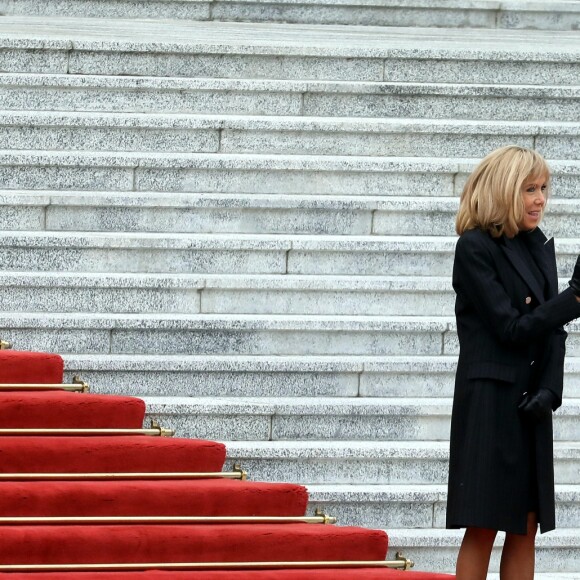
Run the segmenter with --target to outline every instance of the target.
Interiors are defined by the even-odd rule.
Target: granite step
[[[243,441],[445,441],[449,438],[452,398],[358,398],[276,398],[228,397],[209,398],[187,397],[146,397],[148,416],[176,432],[180,437]],[[554,436],[557,441],[580,441],[580,400],[568,399],[554,415]]]
[[[459,349],[454,319],[450,317],[420,316],[326,316],[290,315],[240,315],[126,314],[46,313],[40,314],[14,313],[0,313],[0,326],[3,330],[3,339],[12,342],[24,350],[43,350],[68,354],[150,354],[278,356],[322,355],[413,356],[457,355]],[[567,355],[580,357],[580,321],[568,324]]]
[[[309,485],[310,511],[318,508],[338,518],[338,525],[357,525],[388,529],[441,529],[445,527],[445,517],[447,490],[447,485],[366,485],[362,483],[355,485]],[[576,528],[580,510],[580,485],[557,485],[556,490],[556,514],[558,529]]]
[[[413,315],[420,311],[424,315],[453,315],[454,294],[448,278],[424,277],[371,277],[360,279],[342,276],[224,276],[141,274],[100,274],[45,272],[1,272],[0,277],[0,310],[6,312],[47,312],[124,313],[244,314],[379,315]]]
[[[296,356],[152,355],[70,354],[64,356],[67,381],[78,373],[89,382],[93,392],[123,394],[138,396],[171,396],[228,397],[387,397],[391,398],[408,397],[452,397],[456,360],[456,356],[311,356]],[[565,363],[565,398],[580,398],[580,358],[569,355]]]
[[[541,573],[535,573],[534,579],[539,580],[580,580],[580,572],[561,573],[555,572],[551,572]],[[499,572],[487,574],[487,580],[500,580]]]
[[[299,3],[291,0],[271,0],[267,4],[254,0],[149,0],[145,2],[134,0],[46,0],[41,3],[30,0],[4,0],[0,5],[0,15],[50,16],[136,19],[134,18],[267,22],[388,26],[486,28],[558,30],[577,30],[580,8],[577,2],[550,2],[520,1],[500,2],[496,0],[480,0],[476,2],[464,0],[445,1],[441,0],[400,0],[389,2],[381,2],[377,0],[343,0],[339,2],[326,0],[303,0]]]
[[[387,273],[391,276],[450,276],[456,237],[431,236],[286,236],[237,234],[162,234],[54,232],[0,232],[0,240],[3,250],[0,254],[0,271],[59,271],[97,273],[265,274],[381,276]],[[561,278],[568,279],[580,249],[580,239],[558,239],[556,243]]]
[[[4,16],[0,23],[0,44],[4,49],[1,68],[6,72],[197,77],[339,80],[362,81],[457,82],[502,84],[529,83],[532,78],[541,80],[543,84],[578,85],[580,48],[575,32],[563,31],[556,35],[552,31],[486,30],[439,29],[394,27],[332,26],[174,21],[170,27],[165,21],[109,19]]]
[[[189,193],[193,192],[224,193],[372,196],[388,197],[395,191],[398,196],[458,196],[468,176],[480,160],[467,158],[331,156],[182,153],[104,152],[70,152],[12,151],[0,150],[0,177],[4,193],[10,190],[46,190],[48,185],[53,190],[76,191]],[[553,176],[553,188],[561,198],[575,199],[580,183],[580,160],[549,160]]]
[[[580,320],[577,320],[566,325],[566,330],[569,334],[566,344],[566,354],[570,356],[577,356],[580,352],[580,335],[576,334],[576,328],[580,329]],[[449,323],[449,331],[445,333],[443,350],[445,354],[454,355],[459,355],[459,344],[455,319]]]
[[[43,112],[10,111],[0,111],[0,136],[7,149],[19,150],[134,151],[138,152],[193,153],[313,155],[331,155],[477,158],[494,149],[510,144],[537,149],[544,156],[551,159],[573,158],[580,149],[580,123],[507,121],[481,121],[399,118],[371,119],[291,116],[184,115],[151,113]]]
[[[156,192],[128,192],[15,190],[0,192],[0,230],[112,232],[225,233],[347,235],[405,235],[452,236],[455,232],[455,218],[459,203],[458,197],[422,197],[324,195],[175,193],[170,195]],[[555,197],[558,191],[551,193],[542,228],[548,236],[580,238],[580,208],[575,200]]]
[[[291,481],[308,485],[315,484],[396,484],[400,485],[445,484],[447,480],[449,443],[428,441],[417,442],[333,441],[248,442],[234,441],[225,441],[228,454],[228,464],[238,461],[254,480],[277,481]],[[580,442],[564,442],[556,441],[554,445],[555,482],[559,484],[580,485]]]
[[[265,115],[280,116],[414,118],[488,120],[577,122],[580,86],[497,84],[319,81],[256,79],[240,79],[120,76],[12,73],[0,73],[0,100],[5,110],[155,113],[161,110],[173,114]]]
[[[463,530],[428,530],[424,529],[412,530],[391,528],[387,530],[389,535],[389,557],[400,549],[416,562],[414,570],[423,570],[449,572],[454,570],[457,554],[463,535]],[[580,529],[573,527],[556,530],[544,535],[538,534],[536,545],[536,562],[537,578],[545,577],[549,579],[570,578],[578,579],[578,563],[580,559]],[[496,542],[491,561],[489,579],[494,578],[499,569],[499,559],[501,547],[503,543],[503,534],[499,534]]]
[[[440,317],[367,317],[240,315],[220,315],[66,314],[36,314],[0,313],[0,326],[3,330],[3,339],[11,342],[24,350],[45,350],[67,354],[151,354],[222,355],[433,355],[445,354],[444,341],[452,320]],[[450,349],[454,349],[454,337],[448,340]],[[572,355],[580,350],[578,346],[569,350]]]
[[[155,192],[106,192],[96,191],[78,192],[6,190],[0,193],[0,229],[7,231],[29,230],[68,231],[73,230],[110,232],[114,231],[135,232],[297,234],[362,235],[372,233],[373,214],[377,212],[384,198],[365,196],[356,197],[340,196],[197,193],[193,194],[181,193],[168,194]]]

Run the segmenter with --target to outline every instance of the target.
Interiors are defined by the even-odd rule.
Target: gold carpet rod
[[[0,517],[0,525],[98,525],[117,524],[121,525],[128,524],[271,524],[298,523],[331,525],[336,523],[337,518],[324,515],[318,516],[287,517],[265,516],[80,516],[68,517],[64,516],[52,517]]]
[[[197,562],[189,563],[132,563],[114,564],[110,563],[98,564],[34,564],[12,565],[0,565],[0,572],[14,572],[18,571],[35,572],[63,571],[89,571],[126,570],[133,571],[154,569],[165,570],[196,570],[279,569],[308,569],[331,568],[344,569],[369,568],[393,568],[403,570],[408,570],[414,566],[414,562],[404,557],[401,553],[397,552],[394,560],[364,561],[326,561],[310,562],[306,561],[274,562],[217,562],[201,563]]]
[[[151,428],[133,429],[111,428],[12,428],[0,429],[0,435],[8,436],[13,435],[17,436],[34,435],[53,436],[64,435],[69,436],[82,435],[91,436],[108,435],[112,436],[131,435],[160,436],[158,437],[173,437],[176,431],[164,428],[155,420],[151,420]]]
[[[56,390],[85,393],[88,393],[90,389],[89,384],[84,381],[78,376],[74,376],[71,384],[62,384],[58,383],[54,384],[30,383],[26,383],[0,384],[0,391],[49,391]]]
[[[234,471],[232,472],[148,472],[96,473],[0,473],[0,481],[76,481],[115,480],[181,480],[216,479],[247,480],[247,473],[243,471]]]
[[[0,436],[95,436],[127,436],[136,435],[166,437],[173,437],[175,431],[160,427],[159,428],[143,429],[110,429],[104,428],[72,429],[55,429],[39,428],[17,429],[0,429]]]
[[[0,350],[5,350],[12,349],[12,343],[8,341],[0,340]]]

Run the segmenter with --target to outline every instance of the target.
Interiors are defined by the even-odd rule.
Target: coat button
[[[532,301],[532,298],[529,296],[525,298],[525,302],[528,306]]]

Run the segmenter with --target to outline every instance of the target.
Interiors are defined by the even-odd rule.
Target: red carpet
[[[32,383],[55,384],[63,382],[63,375],[64,363],[62,357],[54,354],[26,352],[20,351],[0,350],[0,384],[25,383]]]
[[[0,526],[0,564],[18,563],[23,564],[179,562],[310,561],[315,560],[382,560],[386,558],[387,540],[385,532],[359,528],[328,526],[319,524],[167,525],[162,525],[34,526]]]
[[[31,471],[41,473],[118,472],[212,472],[221,471],[225,460],[225,446],[217,442],[144,436],[134,436],[112,437],[108,436],[56,437],[5,436],[0,438],[0,473],[26,473]]]
[[[142,428],[145,414],[145,405],[142,400],[132,397],[123,397],[85,394],[59,391],[55,392],[21,392],[11,391],[0,393],[0,428],[45,428],[49,429],[60,428],[66,429],[79,428],[111,428],[138,429]]]
[[[79,516],[133,516],[137,514],[155,516],[248,516],[301,516],[305,514],[308,497],[306,488],[293,484],[274,484],[234,480],[211,480],[119,481],[45,482],[6,482],[0,484],[0,517]]]
[[[24,435],[0,436],[0,473],[15,474],[10,481],[0,481],[0,517],[165,516],[304,516],[308,498],[305,487],[292,484],[273,484],[224,479],[119,480],[115,481],[18,481],[18,474],[206,472],[221,472],[225,459],[225,447],[218,442],[137,435],[84,436]],[[299,523],[159,524],[154,523],[79,525],[62,523],[57,525],[6,523],[0,526],[0,566],[17,565],[218,562],[378,561],[386,558],[388,535],[382,531],[352,527]],[[0,428],[142,428],[145,404],[137,398],[45,391],[28,392],[13,390],[0,393]],[[442,580],[450,576],[375,568],[340,570],[332,567],[324,569],[237,570],[219,571],[65,572],[44,573],[14,572],[0,574],[10,580],[336,580],[338,574],[351,580],[391,579]],[[54,355],[0,351],[0,383],[62,383],[63,359]]]
[[[126,572],[70,572],[65,574],[61,572],[55,573],[14,573],[0,574],[0,578],[4,577],[8,580],[248,580],[337,580],[337,576],[346,580],[451,580],[453,576],[423,572],[409,572],[379,568],[365,568],[344,570],[336,568],[317,570],[302,569],[298,570],[236,571],[160,571]]]

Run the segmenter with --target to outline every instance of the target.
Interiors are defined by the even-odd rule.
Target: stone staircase
[[[253,479],[307,483],[314,506],[322,506],[345,523],[388,529],[393,552],[402,548],[422,570],[452,571],[461,533],[443,530],[449,422],[457,346],[450,275],[455,239],[453,225],[459,191],[478,159],[490,150],[510,142],[536,148],[551,161],[555,194],[543,229],[556,236],[562,286],[580,250],[580,62],[579,2],[474,2],[290,3],[97,0],[0,1],[0,137],[0,285],[0,328],[19,348],[63,352],[69,375],[80,373],[96,391],[144,396],[150,414],[182,435],[226,441],[231,462],[241,461]],[[555,457],[559,530],[538,539],[538,578],[580,578],[580,322],[569,328],[565,405],[557,413]],[[560,32],[504,30],[521,27],[558,28]]]
[[[269,0],[265,2],[258,0],[146,0],[49,0],[0,0],[0,14],[15,15],[96,17],[101,18],[136,18],[263,22],[285,22],[289,23],[363,25],[408,27],[472,27],[477,28],[579,30],[580,9],[577,0],[549,0],[544,2],[531,0],[353,0]]]

